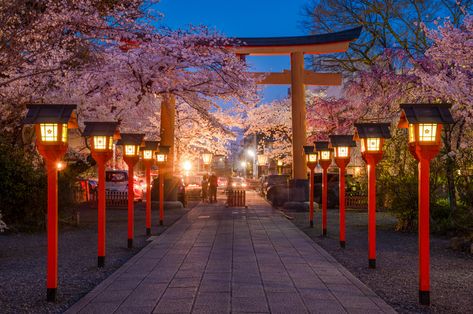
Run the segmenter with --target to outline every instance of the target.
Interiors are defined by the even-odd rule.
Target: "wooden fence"
[[[347,195],[346,198],[346,208],[349,209],[367,209],[368,205],[368,196],[366,195],[360,194],[358,195]]]

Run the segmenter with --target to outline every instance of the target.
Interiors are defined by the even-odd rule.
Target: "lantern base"
[[[57,300],[57,288],[47,288],[47,302],[56,302]]]
[[[127,247],[130,249],[133,248],[133,239],[128,239],[128,243]]]
[[[323,236],[326,237],[327,235],[327,229],[323,229]]]
[[[160,226],[163,226],[164,222],[163,224],[163,220],[160,220],[159,223]]]
[[[310,228],[313,228],[314,226],[314,224],[312,220],[310,222]]]
[[[340,246],[341,248],[345,248],[346,246],[346,245],[345,241],[340,241]]]
[[[376,259],[369,259],[369,268],[374,269],[376,268]]]
[[[146,228],[146,236],[151,236],[151,228]]]
[[[98,263],[98,267],[101,268],[105,266],[105,256],[98,256],[98,260],[97,258]]]
[[[430,305],[430,291],[423,291],[419,290],[419,303],[422,305],[426,305],[426,306]]]

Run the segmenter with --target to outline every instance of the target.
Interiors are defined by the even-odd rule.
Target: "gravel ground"
[[[308,214],[288,212],[294,219],[294,223],[333,256],[343,265],[388,303],[401,313],[473,313],[473,255],[454,251],[449,248],[449,239],[431,236],[431,307],[425,307],[418,305],[418,246],[416,233],[403,233],[394,231],[395,219],[387,213],[377,213],[377,269],[368,269],[367,242],[367,214],[363,212],[348,211],[346,217],[346,249],[339,248],[338,231],[338,210],[329,210],[328,219],[328,238],[321,237],[321,214],[319,210],[316,214],[313,229],[308,228]]]
[[[80,226],[60,225],[59,230],[58,265],[58,303],[46,303],[46,257],[47,245],[45,233],[0,235],[0,313],[59,313],[64,311],[117,269],[147,244],[145,233],[145,213],[144,204],[136,204],[135,209],[135,236],[133,249],[127,249],[127,208],[107,208],[107,237],[106,266],[102,269],[97,269],[97,212],[95,208],[83,207],[80,211]],[[165,214],[165,226],[161,227],[157,226],[157,213],[154,209],[152,234],[156,235],[161,233],[178,219],[187,213],[190,209],[170,209]],[[188,204],[194,206],[197,204]]]

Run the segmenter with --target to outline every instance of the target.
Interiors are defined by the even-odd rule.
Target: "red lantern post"
[[[340,244],[341,248],[345,248],[346,243],[345,224],[345,208],[346,204],[345,199],[345,175],[346,167],[350,161],[350,148],[356,146],[352,136],[348,135],[330,135],[330,145],[334,148],[334,152],[335,162],[339,168],[339,230]]]
[[[28,112],[24,122],[26,124],[35,124],[36,140],[37,149],[44,158],[46,163],[48,184],[47,191],[47,241],[48,245],[47,254],[47,301],[55,303],[57,294],[58,274],[57,266],[58,250],[58,195],[57,176],[58,168],[62,168],[60,161],[66,152],[68,147],[68,124],[72,127],[76,127],[73,112],[76,109],[76,105],[56,105],[49,104],[45,105],[27,105]]]
[[[322,168],[323,172],[322,173],[322,232],[323,236],[327,236],[327,221],[328,187],[328,169],[332,162],[332,151],[329,147],[329,141],[320,141],[315,143],[315,150],[318,152],[319,156],[318,155],[319,164]]]
[[[355,135],[355,140],[360,140],[362,157],[367,164],[368,172],[368,254],[369,268],[376,268],[376,164],[382,159],[383,153],[384,138],[390,138],[389,123],[356,123],[355,126],[356,130]]]
[[[98,267],[104,267],[105,263],[106,241],[106,203],[105,186],[106,182],[105,173],[106,162],[112,158],[113,154],[113,145],[114,137],[118,137],[118,122],[85,122],[84,136],[90,137],[89,144],[92,156],[97,163],[98,177],[98,246]]]
[[[159,142],[155,141],[145,141],[145,146],[142,150],[142,160],[145,166],[146,178],[146,235],[149,236],[151,235],[151,176],[151,168],[154,163],[154,155],[158,147]]]
[[[160,225],[164,225],[164,181],[165,175],[164,171],[167,159],[167,154],[169,153],[170,147],[171,146],[166,146],[160,145],[156,154],[156,158],[159,168],[159,207]]]
[[[143,141],[144,134],[135,134],[125,133],[121,134],[121,138],[117,145],[123,145],[123,159],[128,167],[128,244],[128,248],[133,248],[134,228],[134,167],[139,160],[139,153],[140,147]]]
[[[449,110],[452,105],[446,104],[400,104],[402,112],[398,127],[403,128],[408,128],[408,135],[409,149],[411,153],[418,162],[419,186],[418,204],[419,208],[418,219],[419,249],[419,302],[423,305],[430,305],[430,162],[439,152],[441,145],[441,130],[443,124],[453,124],[454,120]]]
[[[313,144],[312,146],[303,146],[305,155],[306,155],[306,160],[307,166],[310,170],[309,195],[309,219],[310,227],[313,228],[314,208],[314,170],[317,164],[317,158],[318,156],[314,149],[314,148]]]

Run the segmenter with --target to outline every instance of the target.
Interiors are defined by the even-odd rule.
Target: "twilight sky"
[[[260,37],[306,35],[300,24],[304,19],[302,7],[311,0],[182,0],[161,0],[156,9],[165,15],[162,24],[173,29],[180,28],[185,28],[189,25],[204,25],[217,30],[227,36],[252,37]],[[280,71],[284,69],[289,69],[289,57],[283,56],[279,57],[251,57],[247,59],[254,71]],[[286,97],[288,86],[266,86],[264,92],[264,101]]]

